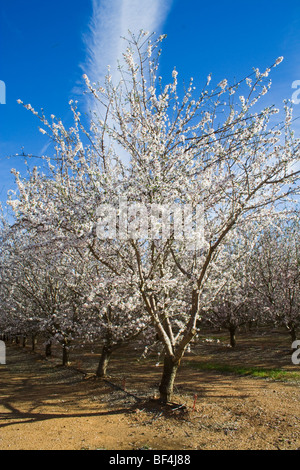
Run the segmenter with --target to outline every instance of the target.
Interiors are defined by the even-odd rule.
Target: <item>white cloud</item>
[[[117,62],[122,56],[125,46],[122,36],[128,37],[128,30],[137,34],[141,29],[151,32],[159,32],[164,22],[171,7],[173,0],[92,0],[93,4],[93,13],[90,25],[90,30],[85,39],[87,50],[87,60],[83,70],[88,76],[91,82],[102,83],[107,71],[107,66],[110,66],[112,75],[116,74]]]
[[[110,74],[112,75],[113,81],[117,83],[119,78],[117,68],[119,60],[122,60],[122,54],[126,48],[126,43],[122,37],[129,37],[128,31],[136,35],[142,30],[152,33],[162,33],[161,29],[171,8],[173,0],[92,0],[93,8],[93,12],[88,33],[85,38],[85,43],[87,51],[87,58],[86,62],[82,67],[83,72],[87,75],[91,83],[98,83],[103,86],[107,71],[107,67],[110,66]],[[90,95],[87,95],[86,105],[88,111],[95,113],[103,118],[103,110],[100,104],[95,102]],[[118,147],[117,151],[124,163],[129,163],[129,156],[125,150]]]

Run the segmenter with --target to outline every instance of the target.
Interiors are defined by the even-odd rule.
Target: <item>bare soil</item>
[[[56,355],[50,360],[44,359],[41,348],[32,354],[29,347],[23,348],[18,345],[7,345],[7,365],[0,368],[0,450],[132,450],[145,449],[162,450],[247,449],[251,450],[300,449],[300,383],[296,380],[285,382],[209,370],[199,370],[193,367],[198,364],[227,364],[252,367],[277,368],[283,370],[300,372],[300,367],[291,364],[289,336],[283,332],[240,334],[236,349],[232,350],[227,345],[226,333],[214,333],[208,342],[202,338],[192,353],[187,354],[178,373],[173,405],[161,407],[155,399],[162,366],[155,366],[155,356],[141,361],[139,351],[127,350],[118,351],[111,360],[110,375],[107,379],[96,379],[94,375],[99,357],[96,351],[78,349],[72,353],[73,361],[71,367],[60,367],[60,358]]]

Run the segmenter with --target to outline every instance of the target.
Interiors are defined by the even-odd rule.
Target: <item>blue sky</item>
[[[129,29],[136,30],[142,28],[166,34],[161,61],[161,75],[167,79],[176,65],[179,82],[193,77],[196,85],[202,85],[208,74],[212,72],[213,80],[217,82],[224,78],[231,80],[245,76],[255,67],[263,69],[272,64],[278,56],[284,56],[285,60],[272,74],[273,87],[268,99],[281,108],[283,98],[292,98],[292,83],[300,78],[300,0],[254,0],[247,2],[236,0],[215,0],[211,2],[199,0],[50,0],[0,0],[0,79],[6,83],[6,105],[0,104],[0,200],[5,202],[8,189],[15,187],[10,171],[12,167],[25,171],[20,157],[7,157],[22,152],[41,155],[47,147],[47,138],[39,133],[37,119],[16,102],[18,98],[30,104],[37,110],[43,109],[47,115],[54,114],[68,123],[71,117],[68,104],[71,98],[79,99],[83,112],[86,104],[79,93],[83,84],[82,76],[84,72],[100,79],[105,72],[107,64],[115,61],[120,51],[119,36]],[[300,115],[300,104],[295,109],[295,115]]]

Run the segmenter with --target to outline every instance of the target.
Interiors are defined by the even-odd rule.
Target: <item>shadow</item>
[[[19,424],[25,424],[44,421],[47,420],[63,418],[63,419],[72,418],[94,417],[103,416],[109,416],[116,415],[124,413],[128,413],[132,411],[130,408],[122,408],[115,410],[104,411],[85,413],[70,413],[72,414],[64,413],[43,413],[23,412],[19,410],[10,404],[6,402],[2,402],[3,406],[11,412],[7,413],[1,413],[1,420],[15,420],[12,422],[0,424],[0,428],[8,427],[9,426]]]

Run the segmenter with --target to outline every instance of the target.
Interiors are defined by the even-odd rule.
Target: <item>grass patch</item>
[[[300,380],[300,372],[295,372],[287,371],[280,369],[267,369],[260,367],[248,367],[229,365],[223,364],[209,363],[189,362],[185,365],[194,369],[206,371],[214,371],[227,374],[226,373],[244,376],[248,376],[264,378],[283,381],[291,381]]]

